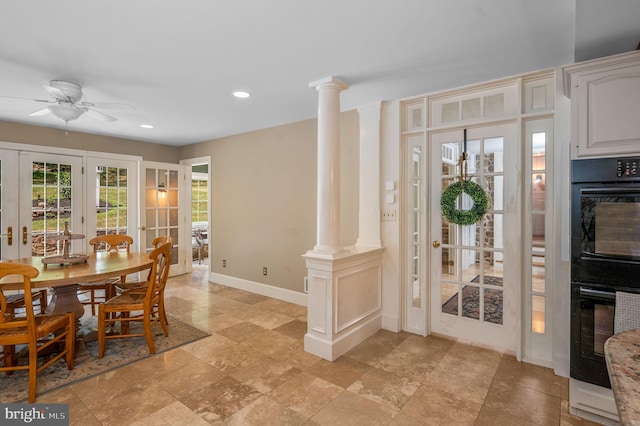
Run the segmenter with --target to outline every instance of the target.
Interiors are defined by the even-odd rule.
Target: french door
[[[62,241],[54,237],[65,231],[66,225],[71,233],[82,234],[84,227],[82,220],[82,158],[74,156],[1,149],[0,154],[0,219],[2,232],[0,251],[2,260],[38,256],[56,255],[62,253]],[[83,243],[78,240],[73,240],[71,251],[83,251]]]
[[[181,230],[186,228],[186,217],[183,209],[179,209],[180,195],[184,190],[186,183],[185,166],[175,164],[152,162],[142,162],[143,169],[141,183],[141,204],[144,208],[140,218],[141,242],[140,249],[150,251],[154,248],[152,242],[158,236],[171,236],[173,240],[170,274],[172,276],[184,274],[186,270],[187,248],[190,260],[191,254],[190,234],[187,241]]]
[[[517,172],[519,154],[516,125],[508,123],[468,129],[467,144],[463,140],[463,129],[429,133],[430,158],[429,163],[429,240],[425,248],[429,251],[429,323],[431,332],[510,350],[517,351],[520,325],[520,284],[521,268],[519,255],[521,242],[518,200],[519,180]],[[450,222],[442,216],[440,200],[443,190],[461,178],[470,180],[483,187],[488,199],[487,213],[474,225],[460,225]],[[457,209],[468,210],[474,201],[464,192],[456,201]],[[465,148],[469,159],[461,166],[459,159]]]
[[[132,251],[137,251],[139,246],[138,223],[137,217],[139,196],[138,191],[138,162],[132,160],[103,157],[86,157],[86,180],[88,189],[86,194],[87,206],[86,224],[92,235],[85,241],[86,250],[92,250],[88,242],[92,236],[110,234],[125,234],[133,237]]]

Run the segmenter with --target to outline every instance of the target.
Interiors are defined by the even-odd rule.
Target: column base
[[[329,361],[335,360],[381,329],[381,316],[378,314],[365,321],[362,321],[348,332],[341,335],[334,340],[328,339],[324,339],[320,336],[316,335],[312,332],[308,332],[304,337],[304,347],[305,351]]]
[[[331,361],[337,358],[382,328],[381,305],[381,282],[382,248],[373,248],[351,247],[340,254],[322,254],[311,251],[304,255],[307,264],[309,288],[308,297],[308,329],[304,339],[305,351]]]

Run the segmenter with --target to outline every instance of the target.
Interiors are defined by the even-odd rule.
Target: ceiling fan
[[[52,80],[49,85],[43,86],[51,96],[53,100],[23,98],[8,96],[0,96],[5,98],[20,99],[28,99],[36,102],[49,103],[50,105],[42,109],[30,113],[29,116],[42,116],[50,113],[68,123],[70,121],[76,120],[85,113],[89,116],[107,122],[115,122],[117,118],[99,111],[93,108],[105,108],[134,109],[133,105],[116,103],[97,103],[85,101],[81,101],[83,95],[82,88],[79,84],[61,80]]]

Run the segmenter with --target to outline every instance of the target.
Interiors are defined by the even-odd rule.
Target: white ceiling
[[[82,84],[85,101],[134,104],[135,110],[100,110],[118,118],[115,123],[104,123],[86,115],[68,123],[69,130],[108,135],[172,145],[183,145],[316,117],[318,96],[307,84],[332,75],[351,85],[340,97],[343,111],[378,100],[397,99],[574,62],[634,50],[640,39],[640,1],[634,0],[404,0],[216,0],[97,2],[82,0],[32,1],[3,1],[0,7],[0,96],[45,99],[49,96],[42,86],[57,78]],[[49,127],[64,128],[66,123],[50,114],[34,118],[27,115],[43,107],[41,103],[0,97],[0,119]],[[243,100],[231,96],[235,90],[248,90],[253,97]],[[143,122],[156,126],[152,130],[140,128]]]

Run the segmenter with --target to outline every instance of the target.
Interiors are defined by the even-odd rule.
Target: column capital
[[[340,91],[345,90],[349,88],[348,84],[332,76],[330,76],[319,80],[309,83],[309,88],[313,89],[318,90],[325,87],[337,87]]]

